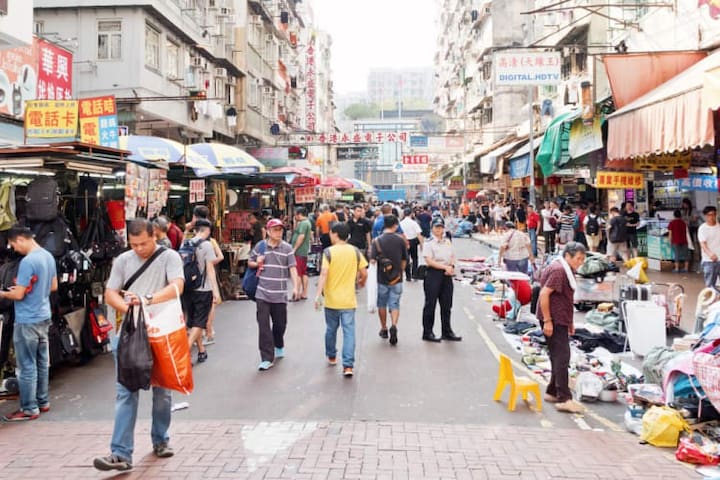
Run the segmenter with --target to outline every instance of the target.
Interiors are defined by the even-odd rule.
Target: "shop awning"
[[[231,145],[216,143],[200,143],[190,145],[188,149],[198,155],[204,157],[207,161],[221,172],[227,174],[231,174],[235,173],[244,175],[261,173],[266,171],[264,165],[247,152]]]
[[[498,176],[502,175],[505,155],[512,150],[525,140],[514,140],[506,143],[490,151],[481,157],[480,162],[480,174],[491,174]]]
[[[681,73],[609,116],[608,149],[608,158],[612,160],[675,152],[694,148],[710,144],[714,141],[714,132],[712,118],[712,111],[720,106],[720,95],[714,95],[714,86],[720,73],[720,53],[715,53],[693,65]]]
[[[543,174],[546,178],[566,163],[570,159],[568,150],[570,131],[573,121],[580,116],[582,110],[577,109],[557,115],[552,121],[546,130],[536,158],[536,162],[541,168]]]
[[[528,141],[527,143],[514,152],[509,158],[510,162],[514,159],[519,158],[525,155],[529,155],[530,149],[530,144]],[[541,134],[533,138],[533,146],[536,151],[542,143],[544,136],[545,135]]]
[[[120,147],[131,152],[127,159],[148,166],[163,166],[167,169],[167,165],[183,165],[193,169],[196,175],[202,177],[217,173],[217,169],[203,158],[190,151],[189,147],[170,139],[152,136],[130,135],[118,137]]]
[[[287,179],[287,183],[293,186],[316,186],[319,182],[319,178],[309,170],[299,167],[280,167],[272,170],[271,173],[276,174],[285,174]]]
[[[110,174],[119,169],[124,170],[128,160],[129,151],[77,142],[62,142],[42,145],[21,145],[4,148],[0,148],[0,171],[41,169],[50,170],[70,170],[87,173]]]

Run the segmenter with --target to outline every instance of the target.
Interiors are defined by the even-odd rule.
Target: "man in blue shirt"
[[[375,220],[372,230],[371,234],[373,239],[379,237],[383,232],[385,228],[384,216],[392,214],[392,205],[386,203],[382,205],[381,209],[381,213]],[[402,229],[399,225],[396,233],[400,235],[404,238],[405,236]]]
[[[8,291],[0,291],[0,298],[6,298],[14,301],[15,318],[13,339],[16,358],[19,371],[20,409],[2,418],[6,421],[24,421],[37,419],[41,413],[49,411],[49,394],[48,390],[49,354],[48,331],[51,320],[50,293],[56,291],[58,287],[55,258],[35,241],[29,228],[14,225],[8,232],[9,243],[16,253],[24,256],[20,262],[15,286],[10,287]]]

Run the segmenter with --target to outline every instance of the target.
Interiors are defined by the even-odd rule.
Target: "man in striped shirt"
[[[283,240],[283,223],[277,219],[270,219],[266,225],[268,239],[258,243],[253,250],[248,261],[248,267],[258,269],[258,284],[256,293],[257,319],[259,330],[259,348],[261,356],[261,362],[257,368],[262,371],[267,370],[272,367],[275,359],[284,357],[284,335],[287,323],[287,279],[291,276],[293,283],[293,299],[299,299],[301,292],[301,283],[297,273],[295,256],[292,246]],[[272,317],[272,327],[270,321]]]

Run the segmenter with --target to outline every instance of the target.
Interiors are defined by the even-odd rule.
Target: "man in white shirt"
[[[418,247],[422,248],[423,242],[422,230],[415,218],[415,214],[411,209],[407,208],[404,211],[404,217],[400,224],[401,227],[406,236],[408,243],[409,254],[412,260],[411,262],[407,262],[405,270],[407,280],[412,281],[416,277],[418,265]]]
[[[562,215],[555,202],[545,202],[545,207],[541,211],[541,215],[543,223],[543,235],[545,242],[545,254],[553,254],[555,250],[555,239],[557,230],[559,226],[559,220]]]
[[[714,288],[719,291],[717,284],[718,277],[720,277],[720,226],[717,221],[717,210],[715,206],[706,206],[703,210],[703,215],[706,221],[698,228],[698,240],[701,246],[702,262],[702,268],[706,287]]]
[[[492,212],[495,226],[496,233],[500,233],[504,232],[505,227],[504,226],[505,222],[504,217],[505,219],[505,208],[498,203],[494,207]]]

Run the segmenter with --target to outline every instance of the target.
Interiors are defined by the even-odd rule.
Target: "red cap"
[[[278,226],[282,227],[284,226],[281,220],[273,218],[268,221],[266,225],[266,229],[270,229]]]

